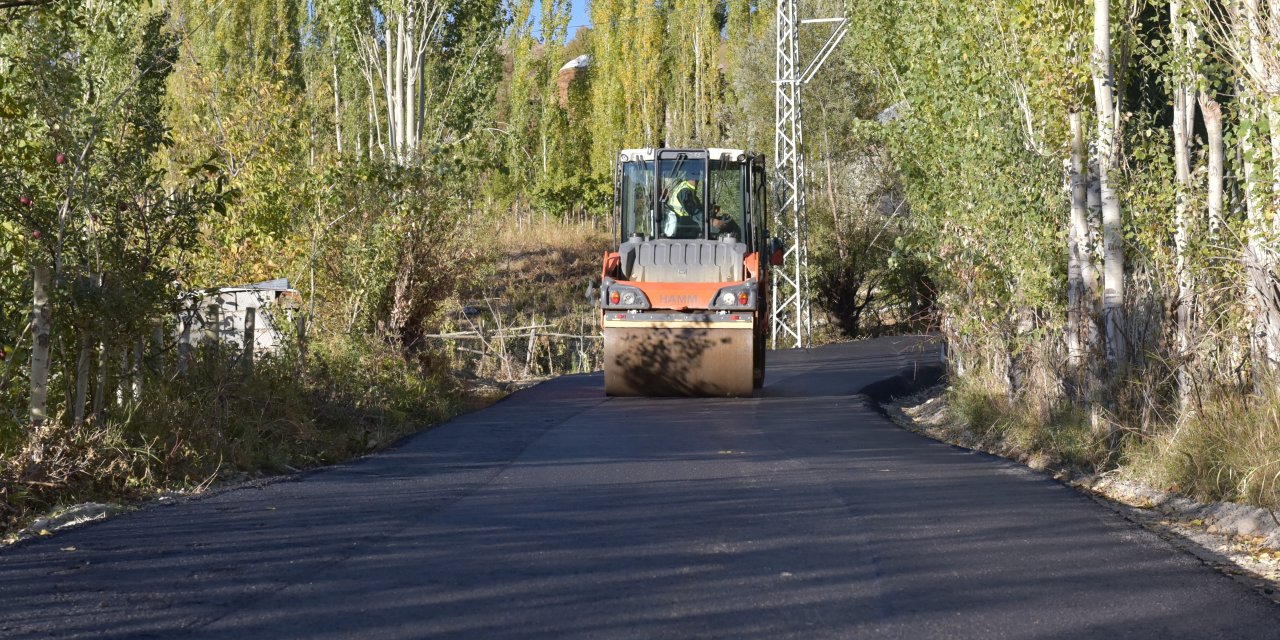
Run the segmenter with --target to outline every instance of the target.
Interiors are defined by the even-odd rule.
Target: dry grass
[[[1169,390],[1171,378],[1164,363],[1149,363],[1145,369],[1131,369],[1112,392],[1112,404],[1119,409],[1110,417],[1120,435],[1110,448],[1105,424],[1095,430],[1088,409],[1071,404],[1052,382],[1057,376],[1053,358],[1037,355],[1025,374],[1022,387],[1012,393],[998,366],[973,367],[953,383],[946,400],[953,418],[966,426],[984,448],[1014,457],[1041,455],[1087,472],[1119,469],[1122,475],[1206,502],[1229,501],[1280,509],[1280,387],[1274,380],[1261,385],[1262,393],[1248,394],[1233,386],[1206,393],[1197,410],[1178,419],[1175,400]]]
[[[441,331],[481,332],[485,338],[442,339],[455,370],[484,384],[520,382],[563,373],[595,370],[599,366],[600,352],[595,302],[585,296],[589,283],[598,282],[603,252],[612,246],[608,232],[589,225],[554,222],[531,228],[505,227],[494,242],[485,263],[485,273],[480,285],[462,292],[457,310],[443,321]]]
[[[1270,383],[1261,395],[1251,396],[1223,393],[1181,424],[1167,427],[1156,435],[1132,447],[1125,470],[1130,474],[1203,501],[1227,500],[1271,508],[1280,508],[1280,390]]]
[[[1031,457],[1038,457],[1083,470],[1093,470],[1106,459],[1105,447],[1092,436],[1088,414],[1064,402],[1055,402],[1043,394],[1025,394],[1011,398],[1004,387],[991,376],[974,375],[955,381],[948,393],[947,403],[954,419],[967,426],[983,448],[1019,459]]]
[[[305,369],[292,355],[258,360],[251,376],[236,362],[217,358],[216,352],[202,352],[185,379],[149,378],[144,401],[103,422],[70,427],[59,418],[0,449],[0,530],[12,532],[49,510],[86,501],[126,502],[162,491],[198,489],[221,478],[285,472],[343,460],[384,447],[402,437],[446,419],[472,406],[452,377],[407,363],[393,348],[374,340],[353,342],[338,338],[315,347]]]

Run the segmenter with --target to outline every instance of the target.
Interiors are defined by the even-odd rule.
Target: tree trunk
[[[191,326],[194,311],[187,315],[180,316],[181,330],[178,340],[177,351],[177,365],[176,369],[179,376],[185,378],[188,372],[191,349]]]
[[[1120,202],[1112,181],[1112,175],[1117,169],[1119,114],[1114,93],[1115,77],[1111,62],[1110,33],[1110,0],[1094,0],[1094,47],[1092,64],[1094,89],[1098,123],[1097,151],[1098,155],[1098,179],[1102,208],[1102,225],[1104,251],[1103,288],[1103,315],[1105,326],[1106,350],[1107,361],[1113,373],[1127,361],[1127,346],[1124,334],[1124,279],[1125,275],[1123,225]]]
[[[51,270],[48,266],[38,265],[33,268],[33,299],[32,318],[33,338],[30,377],[30,413],[31,425],[38,427],[47,420],[47,401],[50,358],[51,311],[49,298],[52,276]]]
[[[414,119],[413,114],[413,93],[411,89],[413,81],[408,58],[412,55],[412,44],[410,40],[411,28],[406,27],[406,23],[410,23],[413,18],[412,9],[401,18],[398,30],[399,36],[397,46],[398,59],[397,90],[402,111],[400,133],[401,164],[406,164],[410,161],[411,147],[410,143]]]
[[[1189,75],[1181,74],[1175,79],[1173,95],[1172,134],[1174,145],[1175,181],[1175,268],[1178,284],[1175,330],[1175,342],[1177,350],[1175,361],[1179,403],[1184,412],[1188,409],[1190,396],[1190,377],[1188,371],[1191,346],[1191,324],[1195,300],[1194,286],[1188,257],[1190,237],[1189,211],[1192,187],[1189,140],[1191,131],[1188,125],[1194,121],[1194,103],[1188,101]],[[1170,0],[1170,40],[1183,55],[1189,56],[1191,52],[1178,46],[1184,41],[1185,26],[1180,0]]]
[[[131,371],[132,377],[131,392],[130,397],[135,405],[141,402],[143,387],[143,366],[144,338],[136,337],[132,348]]]
[[[332,57],[332,65],[335,127],[335,134],[336,150],[340,156],[343,152],[342,126],[340,88],[338,69],[338,60],[336,38],[332,24],[330,26],[330,42]]]
[[[393,85],[394,73],[392,62],[394,47],[394,32],[392,28],[393,14],[385,17],[384,32],[384,53],[385,62],[382,72],[382,81],[384,89],[387,114],[387,138],[386,143],[390,157],[398,161],[398,150],[395,133],[397,128],[396,121],[398,117]]]
[[[1087,193],[1087,178],[1084,171],[1084,142],[1080,114],[1074,111],[1069,114],[1069,122],[1072,139],[1069,182],[1071,191],[1068,237],[1068,312],[1067,346],[1071,366],[1077,373],[1086,362],[1087,344],[1087,324],[1090,320],[1088,293],[1085,283],[1085,268],[1092,269],[1088,248]]]
[[[1206,92],[1201,92],[1199,99],[1200,107],[1207,132],[1208,173],[1207,178],[1207,213],[1209,225],[1209,236],[1211,241],[1216,241],[1223,225],[1224,179],[1225,151],[1223,136],[1223,118],[1221,106]]]
[[[1274,258],[1266,243],[1267,215],[1261,193],[1260,172],[1257,165],[1258,151],[1253,127],[1243,126],[1240,132],[1244,198],[1248,225],[1247,234],[1247,247],[1243,258],[1249,281],[1255,319],[1255,348],[1260,364],[1268,370],[1274,370],[1280,355],[1280,306],[1274,276]],[[1254,118],[1256,123],[1259,115],[1255,98],[1250,90],[1242,84],[1239,88],[1242,118]]]
[[[95,423],[101,423],[104,418],[109,371],[107,343],[99,340],[98,347],[97,370],[92,405],[92,413]]]
[[[246,307],[245,312],[242,362],[246,375],[252,375],[253,367],[254,352],[256,344],[256,321],[257,309],[253,307]]]

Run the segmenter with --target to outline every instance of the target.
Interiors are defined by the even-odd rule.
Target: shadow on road
[[[0,553],[0,635],[4,637],[385,638],[848,638],[1277,637],[1276,608],[1056,482],[1002,461],[929,441],[893,427],[866,398],[847,394],[903,370],[916,357],[883,343],[778,356],[776,383],[753,399],[603,399],[598,376],[574,376],[538,386],[370,458],[278,483],[142,512]]]

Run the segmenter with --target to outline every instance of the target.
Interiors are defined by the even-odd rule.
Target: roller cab
[[[767,315],[768,261],[759,259],[764,240],[765,177],[762,157],[731,149],[637,149],[620,153],[615,184],[615,213],[620,233],[615,249],[604,253],[599,302],[604,340],[605,392],[617,396],[750,396],[764,379],[764,336],[769,324]]]

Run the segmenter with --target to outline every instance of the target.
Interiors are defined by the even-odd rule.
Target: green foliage
[[[178,54],[176,38],[164,29],[166,14],[139,10],[132,2],[109,2],[86,5],[62,2],[23,15],[0,28],[0,66],[10,70],[0,91],[14,116],[0,122],[0,224],[11,231],[0,253],[0,272],[6,280],[0,318],[9,363],[29,358],[26,323],[32,264],[53,267],[54,353],[64,372],[74,366],[75,346],[86,341],[109,342],[146,332],[151,318],[173,307],[177,261],[195,244],[198,221],[224,201],[220,183],[202,171],[168,181],[150,159],[169,143],[162,110],[166,82]],[[25,407],[9,394],[4,422],[14,424],[25,421]],[[6,369],[1,381],[7,395],[24,386],[23,372]],[[53,380],[71,392],[72,376],[57,376]]]

